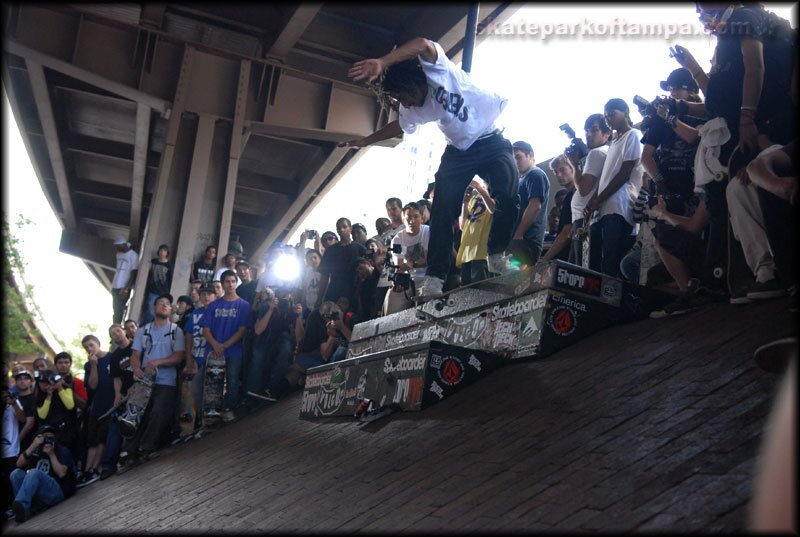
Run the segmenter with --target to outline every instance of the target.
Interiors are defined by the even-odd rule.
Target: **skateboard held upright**
[[[149,402],[156,376],[158,370],[155,370],[151,373],[144,373],[143,377],[136,380],[129,390],[123,413],[118,419],[121,435],[126,438],[130,438],[135,435],[141,423],[142,418]]]
[[[224,358],[220,358],[211,350],[207,356],[206,362],[203,404],[203,428],[212,428],[220,424],[223,408],[223,400],[226,364]]]

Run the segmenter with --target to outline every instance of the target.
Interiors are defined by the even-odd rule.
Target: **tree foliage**
[[[20,239],[10,231],[7,215],[3,214],[3,243],[4,247],[3,266],[3,280],[5,296],[4,304],[3,341],[3,353],[29,354],[42,350],[35,341],[45,341],[43,336],[33,323],[44,322],[42,314],[33,297],[33,286],[26,284],[24,278],[26,264],[19,250]],[[15,226],[19,231],[32,222],[19,214]],[[58,343],[63,346],[63,342],[57,339]]]

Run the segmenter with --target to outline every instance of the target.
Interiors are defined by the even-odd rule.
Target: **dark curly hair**
[[[390,66],[385,71],[379,78],[369,85],[370,89],[374,92],[378,99],[378,101],[384,109],[391,109],[398,110],[399,104],[396,99],[390,95],[405,92],[412,93],[418,86],[427,86],[427,78],[417,58],[413,58]]]

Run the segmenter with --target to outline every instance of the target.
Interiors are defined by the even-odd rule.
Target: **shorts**
[[[98,421],[98,417],[94,416],[87,416],[87,447],[95,447],[100,444],[105,444],[108,433],[108,420],[101,422]]]

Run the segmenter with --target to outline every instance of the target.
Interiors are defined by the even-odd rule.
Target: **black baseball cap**
[[[532,146],[528,143],[524,141],[517,141],[512,145],[513,149],[518,149],[523,151],[526,153],[532,153],[534,152]]]
[[[665,91],[669,91],[669,87],[685,89],[696,94],[699,90],[699,89],[689,70],[685,68],[679,68],[672,71],[665,81],[661,81],[660,84],[661,89]]]
[[[188,305],[192,305],[193,301],[192,303],[191,297],[190,297],[186,295],[181,295],[178,299],[177,301],[179,302],[183,302]]]
[[[170,304],[172,304],[174,300],[172,295],[168,293],[164,293],[160,295],[154,300],[154,303],[163,298],[168,298]]]
[[[201,286],[199,290],[197,291],[200,293],[207,293],[216,294],[216,291],[213,285],[209,284],[204,284],[206,285]]]

